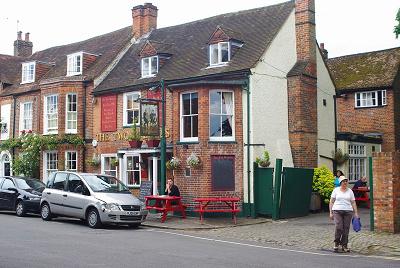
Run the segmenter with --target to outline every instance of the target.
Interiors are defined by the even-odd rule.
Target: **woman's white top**
[[[333,205],[332,210],[338,210],[353,211],[353,208],[350,202],[355,200],[355,197],[353,192],[351,189],[347,188],[345,192],[342,192],[340,187],[337,187],[332,191],[331,198],[335,199],[335,201]]]

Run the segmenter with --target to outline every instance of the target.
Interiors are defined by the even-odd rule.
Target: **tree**
[[[400,8],[399,8],[396,16],[396,20],[398,23],[394,28],[394,32],[396,36],[396,40],[400,34]]]

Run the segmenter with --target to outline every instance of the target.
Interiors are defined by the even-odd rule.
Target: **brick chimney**
[[[26,33],[25,36],[25,40],[22,40],[22,33],[23,32],[19,31],[17,33],[17,40],[14,41],[14,56],[28,57],[32,55],[32,49],[33,45],[32,42],[29,41],[29,33]]]
[[[317,47],[315,29],[315,4],[314,0],[295,0],[295,20],[296,42],[297,61],[295,65],[288,75],[288,97],[289,131],[289,141],[291,146],[294,166],[312,168],[317,167],[318,163],[318,126],[317,103],[317,81],[316,58],[316,51]]]
[[[153,5],[150,3],[146,3],[143,5],[139,5],[132,8],[132,20],[133,18],[132,31],[133,37],[137,39],[138,38],[147,33],[151,31],[151,29],[156,29],[157,27],[157,15],[158,11],[157,7]]]
[[[324,44],[325,43],[320,43],[320,49],[322,53],[322,55],[325,60],[328,59],[328,51],[325,49]]]

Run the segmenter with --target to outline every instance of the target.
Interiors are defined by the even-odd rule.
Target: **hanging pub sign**
[[[141,105],[140,109],[141,113],[140,118],[140,132],[141,136],[159,136],[159,129],[158,102],[147,101],[143,101],[139,104]]]

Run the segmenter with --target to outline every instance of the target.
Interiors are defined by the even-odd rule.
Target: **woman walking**
[[[335,231],[334,250],[336,253],[341,245],[344,252],[350,252],[348,245],[348,237],[350,226],[351,221],[354,212],[354,217],[359,218],[358,213],[354,195],[353,191],[348,187],[348,179],[344,176],[339,176],[339,182],[340,186],[334,189],[332,193],[329,206],[330,212],[330,218],[334,220],[335,224]]]

